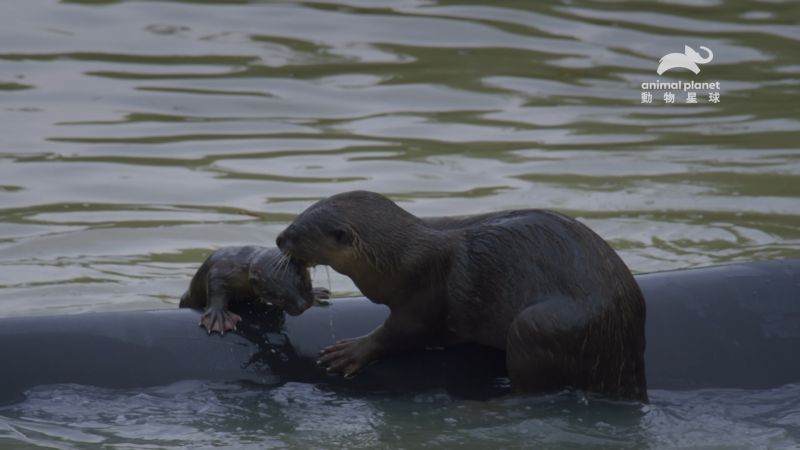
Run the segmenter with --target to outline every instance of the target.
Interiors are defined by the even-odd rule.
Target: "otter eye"
[[[337,229],[339,228],[331,230],[331,235],[337,243],[344,244],[349,243],[350,240],[348,231],[344,229]]]

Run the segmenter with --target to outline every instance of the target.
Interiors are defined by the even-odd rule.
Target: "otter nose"
[[[276,244],[279,249],[283,250],[285,246],[287,240],[283,233],[281,233],[276,239]]]
[[[285,250],[291,239],[293,233],[291,229],[287,228],[282,232],[279,235],[276,239],[276,244],[281,251]]]

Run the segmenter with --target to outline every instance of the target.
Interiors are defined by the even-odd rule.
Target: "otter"
[[[235,330],[241,317],[227,308],[232,304],[259,300],[284,310],[291,315],[298,315],[314,304],[330,297],[330,293],[327,289],[318,287],[312,288],[307,266],[303,263],[284,256],[279,249],[273,247],[242,246],[220,248],[212,253],[201,266],[191,280],[189,288],[183,295],[179,304],[180,308],[205,309],[199,324],[205,327],[209,334],[216,331],[222,334],[229,330]]]
[[[384,323],[365,336],[342,340],[320,351],[319,363],[331,372],[351,377],[368,363],[391,353],[428,346],[444,346],[470,342],[504,350],[512,389],[523,392],[552,391],[569,387],[619,398],[647,401],[644,358],[645,344],[645,303],[638,285],[618,254],[600,237],[579,221],[554,211],[532,209],[503,211],[473,216],[418,218],[380,194],[364,191],[344,192],[319,201],[298,215],[275,241],[284,254],[312,265],[324,264],[351,278],[364,295],[376,303],[388,305],[391,313]]]

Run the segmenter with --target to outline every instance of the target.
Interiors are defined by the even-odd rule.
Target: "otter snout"
[[[276,239],[276,244],[279,249],[283,252],[285,253],[287,241],[287,239],[285,235],[285,231],[280,233]]]
[[[291,254],[292,245],[295,240],[297,236],[297,232],[295,231],[294,227],[290,226],[280,233],[276,239],[276,244],[283,254]]]
[[[291,225],[280,233],[276,239],[276,245],[283,254],[289,257],[299,265],[299,266],[304,268],[313,264],[312,258],[313,254],[309,254],[303,247],[300,241],[301,235],[296,226],[295,225]]]

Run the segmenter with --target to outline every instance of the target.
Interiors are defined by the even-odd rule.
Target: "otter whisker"
[[[293,259],[289,256],[287,256],[284,261],[283,263],[282,272],[284,275],[289,272],[291,266],[293,262]]]
[[[282,277],[285,275],[286,271],[286,266],[288,265],[289,257],[285,254],[282,253],[281,256],[277,262],[275,269],[275,271],[278,275]]]
[[[271,262],[271,269],[275,271],[276,272],[278,272],[279,268],[284,264],[284,259],[285,261],[288,257],[289,256],[282,252],[279,252],[279,257]]]
[[[287,257],[286,260],[285,264],[284,262],[283,272],[285,273],[289,272],[292,264],[292,259]]]
[[[279,266],[280,262],[284,257],[284,253],[280,253],[278,258],[272,261],[270,261],[269,265],[270,269],[274,270]]]

